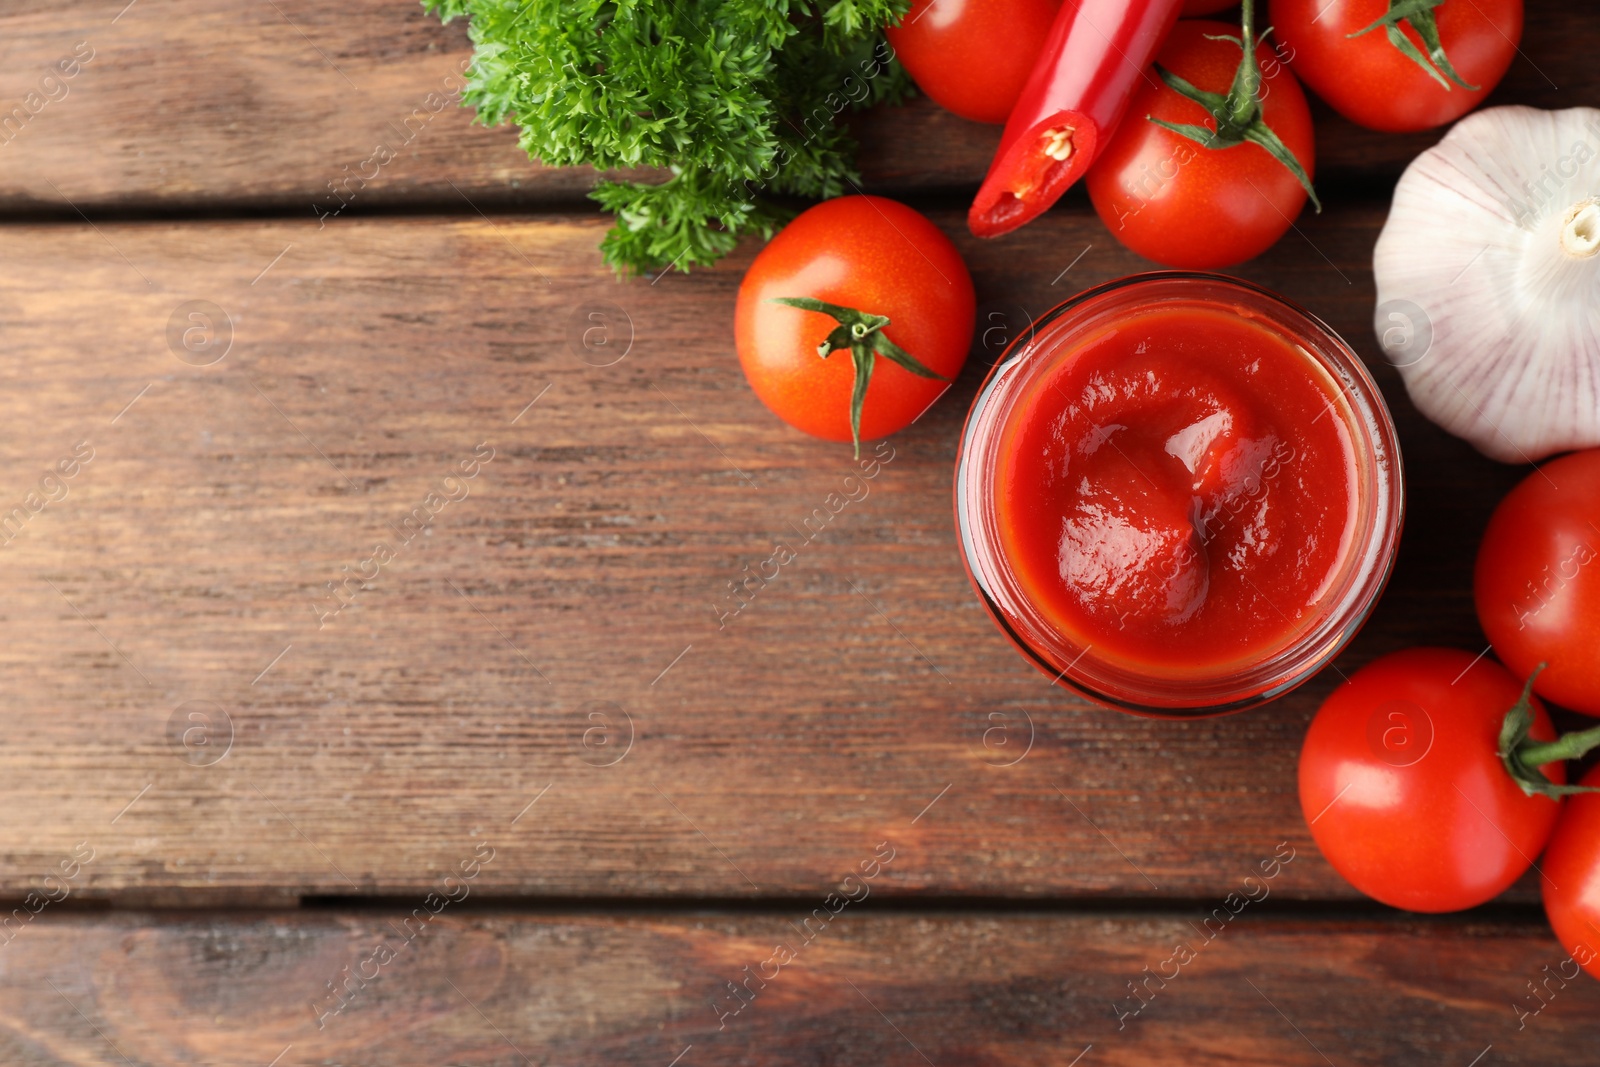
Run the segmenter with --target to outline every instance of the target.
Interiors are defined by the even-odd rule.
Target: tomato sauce
[[[1084,336],[1020,398],[1005,428],[992,490],[1000,542],[1022,590],[1048,624],[1099,660],[1151,676],[1180,679],[1220,677],[1272,655],[1306,634],[1337,587],[1357,533],[1361,468],[1340,388],[1326,369],[1282,334],[1233,309],[1193,304],[1137,310]]]

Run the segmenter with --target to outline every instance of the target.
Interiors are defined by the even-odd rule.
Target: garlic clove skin
[[[1375,326],[1386,356],[1398,367],[1414,404],[1431,420],[1498,461],[1527,464],[1561,451],[1600,446],[1600,109],[1581,108],[1553,111],[1506,105],[1463,117],[1438,145],[1422,153],[1403,174],[1373,256],[1378,305]]]

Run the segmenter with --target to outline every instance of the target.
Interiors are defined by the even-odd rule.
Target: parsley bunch
[[[859,180],[853,166],[855,143],[836,119],[841,112],[901,97],[909,84],[880,31],[903,16],[911,0],[421,0],[445,21],[467,14],[475,53],[464,98],[486,126],[515,121],[523,150],[547,165],[591,165],[598,169],[659,168],[671,171],[666,182],[602,181],[591,194],[617,221],[600,245],[605,261],[620,273],[709,264],[732,249],[740,235],[756,230],[769,237],[792,213],[770,199],[771,194],[817,198],[837,196]]]

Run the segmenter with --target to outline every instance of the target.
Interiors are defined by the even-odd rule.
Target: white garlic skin
[[[1386,355],[1398,366],[1413,402],[1426,417],[1498,461],[1527,464],[1559,452],[1600,445],[1600,254],[1600,132],[1600,109],[1581,108],[1553,111],[1506,105],[1465,116],[1437,146],[1422,153],[1404,172],[1373,255],[1378,305],[1375,326]]]

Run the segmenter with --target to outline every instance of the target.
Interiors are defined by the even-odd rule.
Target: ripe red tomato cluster
[[[1287,232],[1307,200],[1306,189],[1279,159],[1254,140],[1211,149],[1157,122],[1217,131],[1213,114],[1160,75],[1164,70],[1207,94],[1228,94],[1242,57],[1238,25],[1183,20],[1172,30],[1113,130],[1101,131],[1087,179],[1094,206],[1113,236],[1141,255],[1169,266],[1202,269],[1231,265],[1261,254]],[[1523,21],[1522,0],[1446,0],[1400,7],[1387,0],[1271,0],[1262,21],[1273,26],[1273,44],[1257,47],[1262,118],[1310,179],[1314,168],[1314,134],[1301,80],[1338,112],[1357,124],[1384,131],[1418,131],[1449,123],[1475,107],[1505,74],[1516,52]],[[916,83],[939,105],[967,118],[999,124],[1036,94],[1040,69],[1052,59],[1040,46],[1063,39],[1050,31],[1062,0],[916,0],[900,25],[888,29],[889,40]],[[1184,0],[1180,14],[1187,20],[1237,7],[1239,0]],[[976,232],[987,237],[1006,230],[991,223]],[[1150,6],[1149,0],[1128,0],[1129,11]]]
[[[983,237],[1002,233],[1041,212],[1081,173],[1103,222],[1128,248],[1169,266],[1204,270],[1236,263],[1264,252],[1286,232],[1307,201],[1316,163],[1310,108],[1293,71],[1346,116],[1379,129],[1410,130],[1447,122],[1473,107],[1505,72],[1521,32],[1522,0],[1441,0],[1395,7],[1390,0],[1269,0],[1276,41],[1252,49],[1260,86],[1241,89],[1243,42],[1253,40],[1253,0],[1246,0],[1244,26],[1193,18],[1236,6],[1236,1],[1127,0],[1067,0],[915,0],[903,20],[886,32],[898,58],[929,97],[959,115],[985,122],[1010,122],[968,223]],[[971,335],[974,301],[970,278],[953,244],[919,213],[884,198],[855,195],[806,211],[759,255],[741,287],[735,327],[741,363],[758,397],[784,421],[819,438],[856,441],[892,434],[917,419],[961,369]],[[1135,79],[1119,41],[1156,61]],[[1565,689],[1584,666],[1555,668],[1544,685]],[[1252,117],[1223,131],[1222,117],[1237,103]],[[1508,637],[1507,663],[1524,672],[1529,664]],[[1392,8],[1410,20],[1385,29]],[[1432,49],[1418,26],[1438,33]],[[1227,108],[1206,103],[1230,94]]]
[[[1306,733],[1299,766],[1299,793],[1310,831],[1324,856],[1355,888],[1391,906],[1422,912],[1458,911],[1491,900],[1537,864],[1551,926],[1574,960],[1600,978],[1600,765],[1570,787],[1567,761],[1600,744],[1600,726],[1559,738],[1542,699],[1600,718],[1600,449],[1559,458],[1533,473],[1499,504],[1481,543],[1473,582],[1478,617],[1498,660],[1451,648],[1413,648],[1386,656],[1359,669],[1327,698]],[[1304,205],[1315,158],[1310,110],[1291,68],[1342,114],[1380,130],[1417,130],[1448,122],[1470,109],[1504,74],[1521,31],[1521,0],[1447,0],[1409,5],[1443,49],[1431,49],[1413,25],[1383,30],[1391,0],[1270,0],[1277,47],[1257,46],[1259,122],[1282,143],[1278,156],[1261,147],[1260,129],[1231,148],[1213,149],[1171,127],[1202,128],[1218,114],[1194,99],[1228,92],[1240,73],[1241,42],[1225,22],[1178,21],[1109,143],[1072,142],[1070,128],[1048,144],[1045,168],[1097,150],[1086,180],[1097,211],[1119,240],[1152,259],[1189,268],[1216,267],[1258,255],[1281,236]],[[962,369],[972,334],[975,296],[968,271],[951,241],[920,213],[884,197],[856,196],[830,200],[803,213],[757,256],[740,287],[735,330],[742,366],[760,400],[791,425],[830,441],[885,437],[917,419]],[[1003,121],[1022,92],[1035,93],[1037,54],[1064,0],[917,0],[889,40],[924,91],[953,112],[982,121]],[[1208,14],[1232,5],[1230,0],[1186,0],[1184,15]],[[1428,52],[1435,70],[1395,46],[1395,35]],[[1160,0],[1132,0],[1156,26]],[[1304,184],[1283,161],[1285,151],[1308,175]]]
[[[1451,122],[1476,106],[1505,73],[1515,53],[1522,26],[1522,0],[1446,0],[1435,10],[1440,44],[1468,88],[1436,77],[1390,42],[1382,28],[1360,33],[1387,13],[1389,0],[1271,0],[1269,11],[1276,47],[1257,49],[1263,76],[1263,118],[1310,175],[1314,166],[1312,119],[1297,77],[1342,115],[1361,125],[1384,131],[1418,131]],[[1165,265],[1199,269],[1232,265],[1262,253],[1286,233],[1305,204],[1306,194],[1287,170],[1256,143],[1209,152],[1154,122],[1124,121],[1088,176],[1090,195],[1103,223],[1127,247]],[[1238,45],[1216,38],[1237,31],[1208,22],[1180,22],[1157,58],[1157,64],[1206,92],[1227,93],[1240,54]],[[1161,80],[1148,79],[1130,106],[1128,115],[1206,126],[1205,110]],[[1413,27],[1399,30],[1426,54],[1427,49]]]
[[[1478,617],[1504,667],[1485,656],[1451,649],[1415,648],[1384,656],[1356,672],[1323,702],[1305,738],[1298,771],[1301,805],[1317,845],[1334,868],[1364,894],[1396,907],[1425,912],[1453,911],[1486,902],[1510,886],[1544,854],[1539,872],[1546,910],[1558,938],[1577,963],[1600,978],[1600,791],[1553,797],[1522,788],[1505,755],[1522,751],[1544,761],[1538,770],[1558,788],[1567,782],[1564,758],[1600,741],[1600,726],[1568,736],[1565,752],[1536,746],[1556,740],[1554,726],[1535,692],[1574,710],[1600,718],[1600,564],[1600,521],[1600,449],[1563,456],[1531,474],[1498,505],[1479,548],[1474,584]],[[1526,741],[1516,740],[1507,727],[1508,713],[1526,696]],[[1600,788],[1600,767],[1594,768],[1580,784]]]

